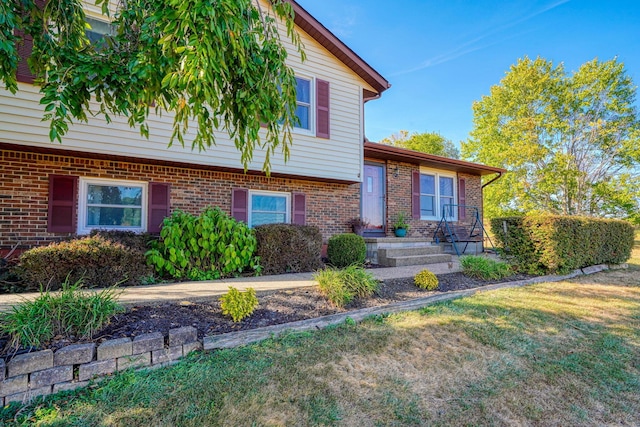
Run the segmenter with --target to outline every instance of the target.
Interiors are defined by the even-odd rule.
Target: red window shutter
[[[318,79],[316,81],[316,136],[322,138],[330,138],[330,116],[329,112],[330,108],[329,83],[330,82]]]
[[[170,215],[170,184],[165,183],[149,182],[148,217],[147,231],[151,233],[160,233],[164,219]]]
[[[49,182],[48,217],[47,231],[51,233],[74,233],[76,230],[76,207],[78,180],[78,176],[49,175]]]
[[[17,47],[19,58],[16,74],[17,81],[25,83],[33,84],[35,77],[31,72],[27,60],[31,56],[33,44],[32,36],[24,33],[20,31],[16,31],[16,35],[24,37],[22,41]]]
[[[463,177],[458,180],[458,205],[466,205],[466,181]],[[466,210],[464,206],[459,206],[458,219],[460,220],[466,218]]]
[[[413,171],[412,174],[412,217],[415,219],[420,219],[420,175],[419,171]]]
[[[306,223],[306,195],[303,193],[293,193],[292,220],[292,224],[305,225]]]
[[[241,188],[234,188],[232,191],[231,214],[237,221],[248,223],[248,190]]]
[[[16,36],[22,38],[22,42],[18,43],[17,47],[19,58],[19,60],[16,72],[16,77],[17,81],[26,83],[33,84],[35,77],[31,72],[27,60],[31,56],[33,47],[33,38],[31,34],[25,34],[24,32],[16,30],[15,32]],[[43,10],[47,0],[35,0],[36,6]]]

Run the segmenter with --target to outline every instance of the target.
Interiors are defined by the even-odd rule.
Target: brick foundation
[[[140,163],[133,161],[96,159],[62,154],[46,154],[2,148],[0,154],[0,249],[6,251],[18,243],[22,249],[49,243],[70,236],[66,234],[47,233],[48,193],[48,178],[49,174],[167,183],[171,183],[171,210],[181,210],[197,214],[206,206],[217,206],[230,213],[232,188],[240,187],[256,190],[299,192],[306,194],[307,208],[306,224],[319,227],[325,241],[334,234],[350,231],[349,220],[360,215],[360,184],[327,183],[300,179],[277,178],[211,170]]]

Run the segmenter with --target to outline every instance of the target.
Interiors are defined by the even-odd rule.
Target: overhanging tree
[[[458,149],[452,141],[437,133],[431,132],[427,132],[419,133],[415,132],[410,134],[407,130],[402,130],[398,133],[390,136],[381,140],[381,143],[440,156],[459,159],[460,154]]]
[[[538,210],[572,215],[633,217],[640,205],[640,122],[635,105],[636,88],[621,63],[615,59],[602,62],[596,59],[584,64],[571,75],[567,74],[562,64],[556,66],[541,57],[534,60],[523,58],[514,65],[498,85],[492,87],[489,95],[474,103],[474,127],[470,139],[462,144],[463,158],[509,169],[510,173],[485,189],[485,213],[492,216]]]
[[[294,109],[286,107],[296,103],[296,85],[294,71],[286,65],[287,52],[277,31],[281,21],[285,23],[287,34],[303,59],[302,43],[294,28],[292,6],[284,0],[271,0],[270,12],[262,9],[258,0],[122,0],[112,19],[113,33],[105,36],[104,43],[91,44],[85,34],[85,16],[80,0],[8,0],[0,3],[0,81],[13,93],[17,92],[16,71],[19,60],[18,48],[27,34],[33,38],[33,52],[28,62],[41,88],[44,119],[50,121],[50,139],[60,141],[73,121],[86,122],[88,115],[103,115],[108,123],[114,115],[126,116],[130,126],[139,128],[142,135],[148,136],[147,119],[151,113],[171,112],[173,116],[173,132],[168,144],[190,142],[193,149],[205,150],[215,144],[214,129],[227,131],[240,153],[242,165],[247,168],[257,147],[266,153],[263,169],[269,173],[271,155],[280,147],[286,160],[289,155],[292,125],[296,119]],[[109,0],[96,0],[105,15],[109,15]],[[195,136],[188,142],[186,136],[190,123],[195,123]],[[265,127],[266,138],[259,137],[261,127]],[[97,102],[97,108],[91,109],[90,102]]]

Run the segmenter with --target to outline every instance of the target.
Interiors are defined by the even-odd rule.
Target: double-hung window
[[[147,182],[121,181],[98,179],[88,179],[80,178],[79,212],[78,219],[78,234],[85,234],[94,229],[104,229],[127,230],[139,232],[146,231],[147,207]]]
[[[291,193],[264,191],[249,191],[249,209],[248,216],[250,228],[258,225],[276,223],[290,223],[291,219],[290,215],[291,209]]]
[[[296,115],[299,121],[293,126],[302,130],[312,131],[313,120],[312,111],[312,81],[313,80],[301,77],[296,77],[297,88],[296,93]]]
[[[113,35],[115,31],[114,27],[110,22],[94,18],[88,16],[84,19],[88,25],[88,28],[86,28],[85,33],[91,44],[95,46],[99,49],[102,48],[105,43],[104,36],[107,35]]]
[[[424,220],[434,220],[442,218],[443,212],[448,219],[453,220],[457,220],[457,209],[452,205],[456,204],[457,197],[456,192],[456,179],[455,174],[451,174],[444,172],[425,169],[421,169],[420,176],[420,217]]]

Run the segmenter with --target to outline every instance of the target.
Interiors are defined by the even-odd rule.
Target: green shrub
[[[463,269],[463,274],[475,278],[486,280],[492,280],[505,278],[513,274],[510,267],[507,263],[501,261],[497,261],[486,257],[469,255],[461,257],[460,262]]]
[[[433,290],[437,289],[439,282],[437,276],[432,272],[426,269],[418,273],[414,278],[414,283],[418,288],[429,290]]]
[[[57,290],[67,280],[74,283],[82,279],[88,288],[113,286],[118,285],[129,286],[141,284],[141,280],[153,274],[153,270],[147,263],[145,257],[147,235],[137,235],[125,232],[98,232],[86,237],[82,237],[28,250],[20,256],[20,267],[24,280],[24,290],[38,290],[42,286],[49,290]],[[119,243],[120,240],[128,244]]]
[[[337,268],[343,268],[354,264],[359,265],[364,264],[366,256],[366,245],[363,237],[355,234],[346,233],[332,236],[328,241],[327,254],[330,264]]]
[[[71,336],[90,339],[99,330],[105,326],[116,313],[123,311],[122,307],[117,303],[117,293],[114,288],[105,289],[99,292],[81,291],[81,281],[71,284],[65,281],[60,292],[52,293],[48,291],[42,292],[34,301],[25,301],[12,307],[9,312],[0,313],[0,336],[9,336],[10,346],[14,348],[25,347],[39,347],[57,336],[67,338]]]
[[[326,268],[315,273],[314,278],[318,283],[320,291],[331,303],[338,307],[343,307],[348,304],[356,297],[362,298],[370,296],[378,289],[379,284],[372,274],[368,272],[361,267],[355,265],[351,265],[342,270],[331,268]]]
[[[318,227],[290,224],[267,224],[254,227],[257,243],[257,255],[260,259],[263,274],[276,274],[314,271],[322,266],[321,258],[322,236]]]
[[[556,272],[565,273],[575,269],[598,264],[619,264],[629,259],[633,246],[633,227],[628,222],[610,219],[601,219],[543,214],[532,214],[520,217],[495,218],[491,220],[491,227],[502,252],[514,259],[518,269],[532,273]]]
[[[178,279],[208,280],[237,275],[250,268],[254,272],[260,272],[259,260],[255,255],[257,243],[252,230],[245,224],[237,221],[218,208],[207,208],[199,217],[179,211],[174,212],[171,217],[165,218],[159,240],[147,254],[149,260],[159,274]]]
[[[223,314],[231,317],[234,322],[239,322],[245,318],[250,316],[258,305],[258,301],[255,290],[249,287],[246,291],[242,292],[233,287],[229,287],[229,292],[220,297],[221,308]]]

